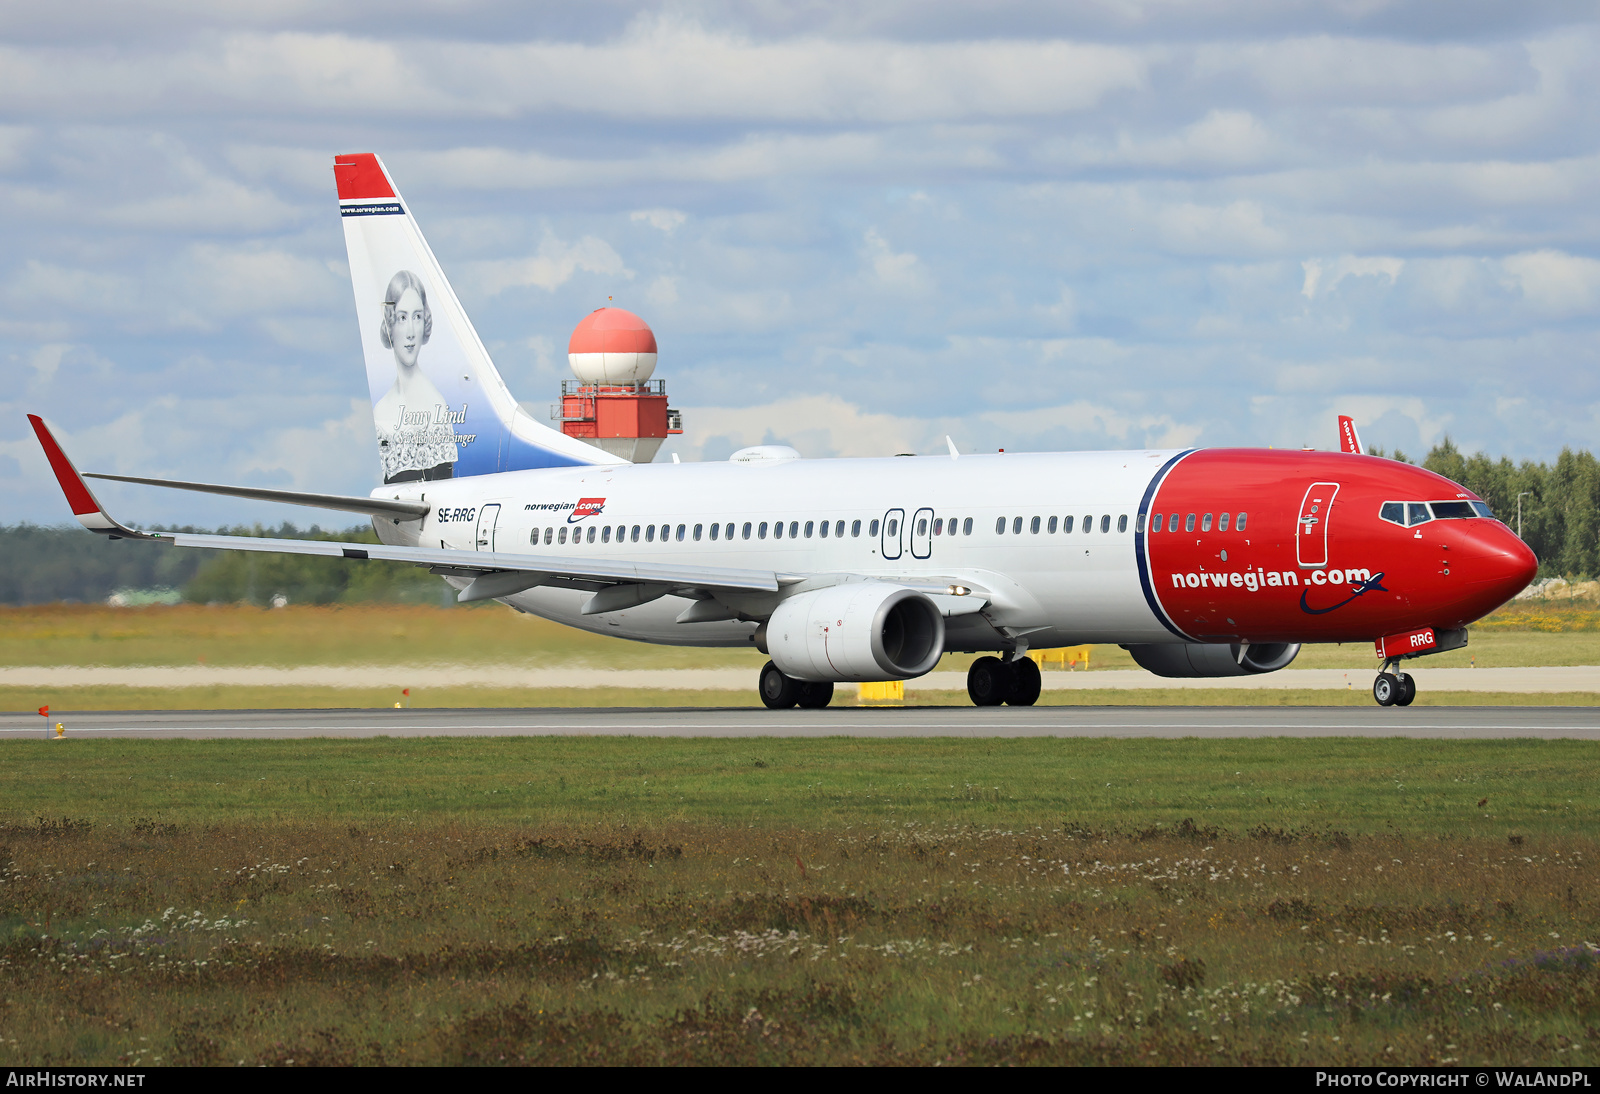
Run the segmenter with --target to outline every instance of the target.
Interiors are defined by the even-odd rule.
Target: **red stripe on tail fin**
[[[336,156],[334,166],[339,200],[358,200],[392,198],[396,196],[375,154],[365,153]]]
[[[1364,452],[1353,418],[1346,416],[1338,416],[1338,422],[1341,452],[1359,454]]]

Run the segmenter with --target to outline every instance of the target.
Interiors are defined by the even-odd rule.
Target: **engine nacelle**
[[[1168,644],[1130,645],[1125,647],[1140,666],[1159,676],[1173,678],[1196,677],[1236,677],[1276,671],[1289,665],[1301,649],[1299,643],[1265,643],[1244,645],[1233,644]]]
[[[924,675],[936,665],[944,650],[944,616],[928,596],[913,590],[881,582],[852,582],[797,595],[781,602],[764,627],[767,651],[778,668],[788,675],[801,680],[820,682],[902,680]]]

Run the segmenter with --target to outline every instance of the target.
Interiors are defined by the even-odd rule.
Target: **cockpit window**
[[[1493,518],[1494,515],[1490,507],[1486,502],[1478,501],[1474,501],[1470,503],[1478,516],[1486,518]]]
[[[1432,502],[1431,507],[1435,517],[1439,519],[1462,519],[1475,517],[1479,515],[1469,501],[1445,501],[1443,502]]]
[[[1390,522],[1404,526],[1404,503],[1398,502],[1384,502],[1380,509],[1380,519]]]
[[[1415,526],[1429,522],[1432,518],[1425,503],[1407,503],[1407,526]]]

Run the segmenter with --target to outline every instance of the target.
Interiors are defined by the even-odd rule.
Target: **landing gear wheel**
[[[798,682],[798,706],[805,709],[820,709],[828,706],[834,694],[834,684],[830,682]]]
[[[1042,683],[1038,664],[1030,658],[1025,657],[1019,660],[1008,662],[1005,666],[1011,673],[1011,692],[1006,701],[1010,706],[1031,706],[1035,704],[1040,695]]]
[[[1409,674],[1403,673],[1398,676],[1399,684],[1398,693],[1393,701],[1396,706],[1405,707],[1410,706],[1416,695],[1416,685],[1414,680]]]
[[[802,682],[789,677],[780,670],[770,660],[761,671],[759,682],[759,692],[764,705],[771,709],[788,709],[793,707],[800,701]]]
[[[969,669],[967,687],[969,696],[974,705],[982,707],[1000,705],[1008,700],[1010,696],[1013,675],[1002,660],[992,656],[983,656],[974,661]]]
[[[1375,680],[1372,690],[1375,701],[1381,706],[1387,707],[1395,703],[1400,690],[1397,678],[1386,672],[1378,675]]]

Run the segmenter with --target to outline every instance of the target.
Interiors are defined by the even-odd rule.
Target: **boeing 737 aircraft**
[[[781,445],[747,449],[720,463],[634,465],[532,420],[508,391],[382,162],[371,153],[336,157],[335,170],[384,482],[363,498],[104,475],[92,477],[328,508],[370,516],[381,546],[131,530],[109,516],[40,418],[30,418],[75,516],[91,532],[195,547],[408,561],[444,578],[464,602],[488,599],[584,630],[661,644],[755,647],[770,657],[757,682],[768,707],[825,707],[837,682],[913,679],[931,670],[945,651],[983,652],[967,674],[973,703],[1032,705],[1041,688],[1029,650],[1085,643],[1119,643],[1148,671],[1167,677],[1226,677],[1271,672],[1291,664],[1303,643],[1373,641],[1381,664],[1372,691],[1378,704],[1408,706],[1416,690],[1401,661],[1466,645],[1466,626],[1520,592],[1537,570],[1533,552],[1469,490],[1419,467],[1364,455],[1350,427],[1338,453],[1231,449],[976,455],[950,450],[935,456],[810,460]]]

